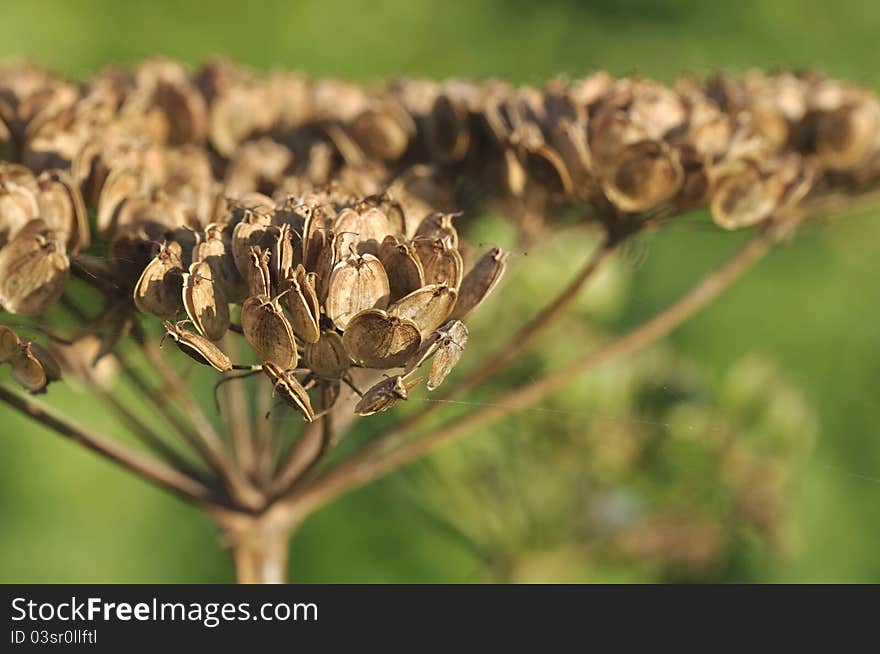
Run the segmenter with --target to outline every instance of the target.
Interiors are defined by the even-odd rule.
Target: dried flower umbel
[[[674,86],[598,73],[578,80],[554,79],[541,88],[492,81],[400,79],[374,87],[277,71],[265,78],[227,61],[212,61],[193,75],[176,61],[145,60],[132,72],[112,68],[77,86],[31,65],[0,70],[0,306],[5,312],[0,329],[0,364],[25,391],[40,393],[63,372],[94,392],[153,456],[149,459],[59,416],[0,384],[0,400],[199,506],[218,520],[234,550],[240,579],[250,581],[282,580],[286,538],[305,516],[337,496],[424,454],[438,444],[543,398],[602,361],[648,345],[691,316],[807,218],[871,196],[880,178],[880,103],[867,90],[811,74],[748,74],[742,78],[680,79]],[[572,352],[571,364],[413,437],[428,417],[514,360],[564,312],[608,255],[629,238],[703,206],[722,229],[754,229],[754,240],[665,311],[595,352]],[[487,207],[513,217],[523,242],[534,242],[562,213],[577,213],[584,231],[597,227],[603,242],[558,294],[538,299],[541,308],[509,337],[470,348],[471,357],[487,347],[496,351],[465,377],[453,373],[469,342],[467,323],[500,282],[508,262],[507,252],[488,243],[480,254],[460,234]],[[413,397],[431,398],[388,421],[366,418],[383,429],[340,460],[330,456],[354,420],[389,410]],[[193,362],[214,378],[222,412],[219,431],[197,400],[181,366]],[[122,386],[155,412],[147,422],[123,399]],[[175,344],[185,357],[157,349],[160,339]],[[300,431],[287,430],[292,415]]]

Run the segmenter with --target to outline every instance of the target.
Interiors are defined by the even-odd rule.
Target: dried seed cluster
[[[454,224],[459,206],[473,213],[485,202],[502,203],[528,230],[565,207],[577,207],[619,237],[639,228],[645,220],[708,205],[717,224],[730,230],[788,217],[807,194],[862,187],[880,178],[880,103],[866,90],[810,74],[719,76],[704,83],[682,78],[671,88],[649,80],[596,74],[577,80],[554,79],[541,88],[490,81],[399,79],[377,88],[277,71],[263,78],[229,62],[214,60],[192,75],[178,62],[148,59],[131,72],[108,69],[83,86],[69,83],[39,68],[26,66],[0,70],[0,276],[0,306],[14,314],[40,314],[62,294],[74,257],[77,271],[103,285],[109,302],[94,324],[105,332],[96,355],[106,353],[131,325],[132,308],[164,318],[168,336],[192,357],[223,372],[258,365],[307,418],[315,417],[304,385],[364,385],[358,370],[398,373],[371,383],[356,411],[370,414],[404,398],[412,382],[403,380],[430,359],[427,386],[434,389],[455,364],[468,337],[463,321],[499,281],[506,256],[496,248],[470,264]],[[233,362],[220,343],[234,326],[254,351],[254,363]],[[91,249],[87,208],[92,208],[99,246]]]

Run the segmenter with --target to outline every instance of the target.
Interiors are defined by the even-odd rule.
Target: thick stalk
[[[247,521],[226,532],[231,546],[237,582],[244,584],[279,584],[287,582],[288,551],[293,528],[289,525],[281,525],[257,519],[251,521]]]

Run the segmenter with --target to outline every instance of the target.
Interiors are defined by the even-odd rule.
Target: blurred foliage
[[[877,344],[880,224],[872,214],[810,226],[707,310],[673,334],[664,346],[598,371],[533,411],[512,418],[439,453],[428,465],[409,468],[333,504],[306,522],[293,544],[292,575],[298,581],[367,582],[381,581],[570,580],[880,581],[880,434],[880,349]],[[0,57],[33,59],[80,78],[105,65],[163,53],[196,63],[218,53],[261,68],[276,66],[367,80],[398,74],[500,76],[535,84],[559,72],[578,74],[600,68],[670,80],[680,71],[705,74],[718,69],[808,67],[878,87],[880,69],[873,67],[880,6],[864,1],[753,0],[737,3],[547,0],[430,3],[412,0],[220,3],[216,2],[1,2]],[[231,568],[210,520],[7,410],[0,412],[0,581],[230,581]],[[743,236],[718,233],[700,216],[689,216],[618,257],[612,270],[593,282],[570,320],[503,377],[466,400],[479,403],[556,365],[573,349],[590,348],[603,333],[624,329],[653,314],[739,245]],[[495,327],[523,322],[587,256],[589,238],[567,231],[512,259],[510,276],[480,314],[463,368],[496,345]],[[597,514],[605,521],[635,510],[656,544],[672,520],[697,530],[688,547],[712,531],[723,546],[699,570],[676,564],[583,530]],[[107,432],[119,430],[97,401],[61,384],[52,391],[52,403]],[[477,222],[471,240],[512,244],[503,220]],[[446,507],[437,486],[482,466],[495,474],[457,483]],[[738,453],[732,460],[719,457],[712,442],[715,427],[731,436]],[[771,531],[760,526],[762,512],[776,510],[777,482],[786,498]],[[542,504],[498,527],[523,496]],[[568,494],[566,480],[586,478],[591,492]],[[730,469],[760,472],[756,484],[742,484]],[[739,507],[745,490],[758,511],[747,520]],[[650,443],[651,466],[631,466]],[[475,501],[480,487],[491,490],[492,503]],[[468,542],[495,555],[483,563]],[[810,453],[814,414],[821,429]],[[574,504],[582,519],[566,521]],[[384,418],[365,424],[363,438]]]

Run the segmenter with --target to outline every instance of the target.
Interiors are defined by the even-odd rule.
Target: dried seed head
[[[380,248],[379,257],[388,277],[390,292],[390,301],[393,302],[416,290],[424,285],[424,274],[421,263],[409,246],[400,242],[393,235],[389,235],[384,240]]]
[[[320,337],[320,309],[314,285],[315,276],[306,273],[301,263],[285,281],[283,294],[280,300],[288,313],[294,334],[300,338],[306,343],[316,343]]]
[[[412,243],[412,247],[422,266],[424,274],[424,280],[426,284],[445,284],[456,289],[461,281],[463,264],[461,256],[457,249],[453,248],[446,239],[431,239],[415,238]]]
[[[407,295],[388,307],[387,314],[412,320],[424,334],[431,332],[441,325],[451,313],[458,297],[457,291],[443,284],[425,286]]]
[[[434,240],[439,239],[444,239],[453,248],[458,249],[459,243],[458,233],[453,224],[453,219],[461,216],[462,212],[450,213],[432,212],[425,216],[419,224],[415,233],[415,238],[425,238]]]
[[[285,370],[295,368],[299,359],[292,329],[277,299],[271,300],[265,296],[254,296],[247,299],[242,306],[241,323],[243,334],[263,363],[272,363]]]
[[[366,416],[388,410],[401,401],[407,400],[409,391],[421,382],[421,378],[405,383],[402,376],[399,375],[382,380],[366,391],[354,409],[355,415]]]
[[[285,402],[299,411],[307,422],[311,422],[316,418],[307,392],[300,382],[295,378],[293,370],[287,370],[267,361],[262,368],[273,383],[275,392],[281,395]]]
[[[188,316],[198,331],[209,340],[214,341],[220,340],[229,328],[230,318],[228,303],[222,291],[214,282],[212,269],[207,262],[195,262],[189,267],[189,272],[183,274],[183,304]]]
[[[33,220],[26,224],[14,238],[0,250],[0,306],[12,313],[27,315],[38,315],[60,298],[70,274],[69,263],[63,243],[58,241],[42,220]]]
[[[418,350],[421,340],[419,328],[413,321],[390,316],[385,311],[370,309],[359,313],[351,319],[342,337],[343,343],[352,360],[359,365],[370,368],[385,369],[403,366]]]
[[[459,289],[458,300],[451,314],[450,318],[454,320],[465,320],[478,305],[482,303],[495,287],[503,274],[506,267],[507,254],[496,246],[482,256],[464,278]]]
[[[133,295],[135,303],[139,311],[166,318],[174,317],[182,311],[183,273],[180,246],[174,242],[166,242],[161,245],[159,251],[144,270],[135,286]]]
[[[351,364],[349,356],[338,333],[329,330],[321,333],[319,341],[305,344],[304,355],[307,367],[314,373],[320,377],[328,379],[340,379],[345,375]]]
[[[327,314],[337,327],[344,330],[353,316],[366,309],[378,308],[383,309],[387,307],[390,295],[389,280],[379,259],[372,255],[366,254],[362,256],[354,256],[335,265],[329,280],[329,289],[325,304]]]
[[[228,372],[234,368],[228,356],[213,343],[201,335],[182,328],[180,323],[175,324],[164,320],[163,325],[166,331],[166,336],[172,339],[183,353],[201,364],[210,366],[220,372]]]

